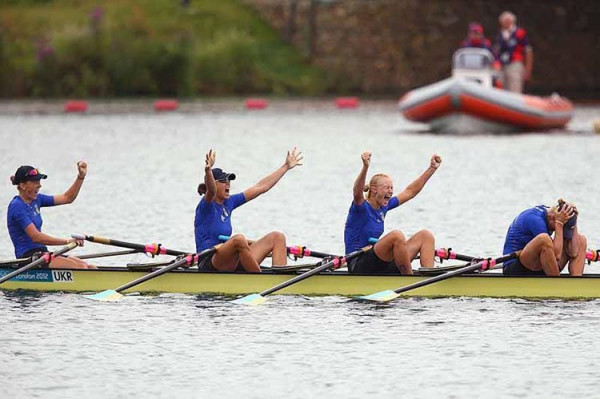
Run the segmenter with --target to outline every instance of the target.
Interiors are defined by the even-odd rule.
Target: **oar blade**
[[[124,296],[118,292],[114,290],[107,290],[91,295],[84,295],[85,298],[98,301],[115,301],[120,299],[120,298]]]
[[[392,290],[384,290],[386,291],[382,291],[368,295],[358,297],[359,300],[378,302],[386,302],[390,301],[399,297],[400,295],[395,292]]]
[[[261,304],[266,301],[266,297],[261,295],[262,294],[251,294],[232,301],[232,303],[238,304],[249,305],[257,305]]]

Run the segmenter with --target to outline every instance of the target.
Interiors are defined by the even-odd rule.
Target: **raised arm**
[[[429,167],[416,179],[412,182],[401,192],[397,196],[398,200],[400,204],[404,203],[410,200],[416,196],[423,188],[432,175],[434,174],[441,164],[442,160],[441,157],[434,153],[431,158]]]
[[[244,191],[244,194],[246,201],[250,201],[262,194],[270,190],[283,176],[287,171],[292,169],[298,165],[302,165],[302,160],[303,158],[300,151],[299,153],[295,146],[292,150],[287,152],[286,160],[282,166],[269,175],[262,179],[254,185]]]
[[[204,183],[206,187],[205,200],[207,202],[211,202],[215,199],[217,189],[216,182],[212,173],[212,168],[215,162],[216,158],[216,152],[211,148],[206,155],[205,164],[205,168]]]
[[[87,174],[87,164],[83,161],[77,162],[78,174],[74,182],[68,190],[64,194],[56,195],[54,197],[54,204],[57,205],[69,204],[73,202],[77,197],[82,186],[84,180]],[[55,245],[53,244],[47,244],[50,245]]]
[[[371,156],[371,152],[368,151],[361,154],[362,166],[361,170],[354,183],[353,190],[353,203],[356,205],[361,205],[364,201],[364,189],[366,182],[366,177],[368,169],[370,164]]]

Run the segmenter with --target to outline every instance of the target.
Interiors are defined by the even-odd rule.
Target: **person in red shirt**
[[[483,27],[480,23],[476,22],[469,23],[469,25],[467,38],[461,42],[461,48],[481,48],[489,50],[493,55],[492,45],[490,40],[485,37]]]
[[[495,53],[498,60],[501,64],[501,80],[505,88],[510,91],[521,93],[523,90],[523,83],[531,78],[533,63],[533,50],[528,40],[526,30],[516,25],[516,16],[509,11],[505,11],[499,16],[500,29],[495,47]]]

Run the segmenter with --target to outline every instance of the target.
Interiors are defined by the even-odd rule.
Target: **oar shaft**
[[[80,259],[88,259],[106,257],[116,256],[123,255],[138,253],[142,252],[141,251],[133,249],[129,249],[131,250],[127,250],[110,252],[91,254],[78,255],[77,257]]]
[[[517,257],[517,253],[513,253],[508,255],[494,259],[490,261],[486,259],[471,265],[430,278],[423,280],[417,282],[394,290],[395,293],[398,294],[424,286],[438,282],[455,276],[461,274],[466,273],[480,269],[483,265],[493,266],[495,265]]]
[[[441,259],[443,260],[454,259],[469,262],[480,258],[475,257],[466,255],[458,254],[454,252],[450,249],[444,248],[440,248],[435,250],[436,256]]]
[[[370,248],[370,246],[349,254],[343,257],[337,257],[331,260],[326,262],[322,265],[311,270],[286,281],[280,284],[261,292],[259,295],[264,296],[268,295],[272,293],[280,290],[314,275],[329,268],[337,266],[363,253]]]
[[[288,253],[296,256],[301,257],[307,256],[309,257],[324,258],[337,256],[332,254],[321,252],[311,250],[305,247],[299,246],[291,246],[286,248]]]
[[[176,261],[169,265],[165,267],[143,276],[137,279],[123,285],[115,289],[114,291],[119,292],[123,291],[145,282],[177,268],[184,265],[192,265],[198,261],[198,260],[211,255],[215,252],[217,247],[214,247],[207,249],[198,254],[188,255],[181,259]]]
[[[0,278],[0,284],[16,276],[29,270],[45,263],[49,264],[53,257],[61,255],[77,247],[77,243],[69,243],[69,244],[59,249],[54,252],[48,252],[44,254],[38,259]]]
[[[140,244],[111,239],[102,237],[80,234],[72,234],[72,237],[77,239],[86,240],[92,242],[120,247],[133,249],[144,252],[156,255],[163,254],[176,256],[183,255],[187,255],[188,253],[180,251],[168,249],[159,244]]]

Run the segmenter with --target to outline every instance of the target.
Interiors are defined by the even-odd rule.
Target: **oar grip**
[[[379,239],[374,237],[369,237],[368,242],[371,244],[377,243]]]
[[[86,240],[87,236],[83,234],[71,234],[71,237],[78,240]]]
[[[219,235],[218,238],[220,241],[224,242],[230,239],[230,236],[224,235]]]

